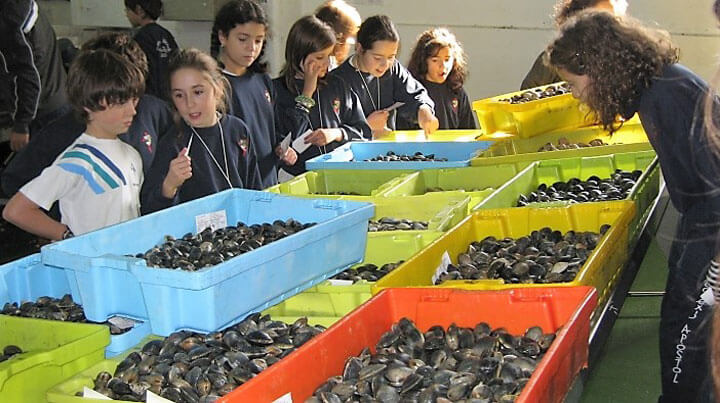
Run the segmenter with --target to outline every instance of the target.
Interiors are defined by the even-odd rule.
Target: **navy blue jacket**
[[[53,121],[38,133],[34,134],[25,148],[13,158],[0,177],[3,192],[9,196],[13,195],[25,184],[40,174],[42,170],[52,164],[61,152],[65,150],[77,137],[85,131],[86,125],[75,117],[74,113],[70,112]],[[157,149],[159,139],[169,132],[174,132],[175,128],[172,112],[167,103],[150,95],[143,95],[139,101],[133,121],[127,133],[120,136],[122,140],[135,148],[141,155],[143,162],[143,172],[147,175]]]
[[[275,133],[273,102],[275,95],[273,83],[269,75],[248,71],[240,77],[227,71],[223,71],[231,86],[231,101],[229,105],[229,113],[242,119],[248,127],[250,136],[258,161],[258,165],[262,182],[261,187],[263,189],[277,184],[277,169],[278,159],[274,151],[277,141]]]
[[[342,78],[358,96],[366,117],[376,110],[387,108],[397,102],[405,102],[404,106],[396,111],[410,121],[417,120],[417,112],[421,105],[426,104],[432,109],[435,105],[424,86],[413,77],[409,71],[396,60],[391,68],[379,79],[369,73],[363,73],[350,63],[355,60],[355,56],[349,58],[337,68],[331,71],[330,75]],[[387,126],[392,130],[396,128],[394,111],[389,118]]]
[[[191,128],[183,120],[177,133],[164,136],[161,140],[152,166],[144,182],[141,194],[141,213],[146,214],[222,191],[231,188],[225,177],[212,158],[203,144],[198,138],[194,138],[189,153],[192,165],[192,176],[180,186],[174,198],[165,198],[162,194],[162,184],[168,172],[170,161],[176,158],[179,152],[188,145],[192,132]],[[196,132],[205,142],[224,172],[225,166],[221,139],[220,124],[222,128],[228,165],[228,175],[233,188],[248,188],[255,189],[261,184],[255,156],[248,140],[248,129],[244,122],[235,116],[224,115],[216,125],[206,128],[195,128]]]
[[[146,79],[146,93],[168,100],[169,98],[169,88],[168,67],[170,56],[178,50],[178,46],[172,34],[166,29],[156,23],[150,23],[140,28],[138,32],[135,34],[134,39],[144,51],[147,58],[149,70]]]
[[[420,81],[427,90],[429,95],[435,103],[435,115],[439,121],[439,129],[443,130],[452,129],[476,129],[477,127],[467,94],[463,88],[456,90],[451,89],[448,82],[440,84],[421,79]],[[397,122],[397,130],[418,129],[417,115],[411,116],[399,115]]]
[[[357,140],[369,140],[373,136],[357,96],[354,91],[350,90],[344,81],[334,76],[328,76],[326,83],[317,90],[313,96],[317,104],[309,112],[297,106],[295,99],[303,85],[303,80],[295,80],[295,87],[292,91],[287,88],[284,77],[275,78],[273,82],[275,86],[276,97],[275,106],[276,132],[279,138],[283,138],[290,132],[294,139],[303,134],[309,129],[314,130],[322,128],[341,128],[344,133],[344,141],[334,141],[323,147],[311,146],[298,156],[298,161],[292,166],[282,165],[283,169],[292,174],[297,175],[306,171],[305,161],[327,152],[331,151],[348,141]]]

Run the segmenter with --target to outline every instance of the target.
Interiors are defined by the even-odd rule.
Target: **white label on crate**
[[[133,320],[129,318],[117,316],[114,316],[110,318],[109,317],[108,322],[122,330],[130,329],[136,326],[137,324],[143,322]]]
[[[173,403],[172,401],[159,396],[148,390],[146,394],[146,403]]]
[[[83,397],[85,398],[89,398],[105,400],[112,400],[112,399],[94,390],[87,387],[83,387]]]
[[[273,403],[293,403],[292,397],[290,392],[288,392],[288,393],[284,395],[273,401]]]
[[[432,277],[432,284],[436,284],[435,283],[442,273],[447,273],[447,267],[451,264],[451,260],[447,251],[445,251],[442,256],[440,265],[437,268],[435,272]]]
[[[350,280],[333,279],[329,279],[330,284],[334,286],[345,286],[352,285],[354,281]]]
[[[199,215],[195,217],[196,225],[196,232],[198,233],[204,230],[209,227],[213,231],[223,228],[227,227],[227,219],[225,210],[221,210],[219,211],[212,212],[205,214]]]

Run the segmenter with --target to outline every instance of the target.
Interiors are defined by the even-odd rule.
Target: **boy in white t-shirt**
[[[22,187],[10,200],[2,213],[6,220],[31,233],[52,240],[64,239],[75,234],[81,234],[137,217],[140,211],[139,194],[143,180],[142,159],[135,149],[118,139],[118,135],[127,131],[133,119],[137,102],[144,90],[144,79],[143,72],[124,58],[108,50],[86,51],[77,56],[70,68],[67,82],[69,99],[74,109],[87,124],[86,132],[81,135],[47,168],[37,177]],[[55,201],[59,201],[62,223],[56,221],[46,215],[40,208],[48,210]]]

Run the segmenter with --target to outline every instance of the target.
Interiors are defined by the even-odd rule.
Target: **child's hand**
[[[328,65],[328,61],[321,61],[314,59],[306,58],[303,64],[304,83],[303,94],[308,97],[312,97],[312,96],[317,88],[317,84],[319,77],[323,76],[327,71]]]
[[[418,122],[419,126],[423,129],[426,135],[438,130],[439,126],[439,121],[434,115],[431,109],[426,105],[424,105],[419,108],[418,113]]]
[[[326,128],[322,128],[314,131],[304,139],[306,144],[312,144],[316,146],[323,146],[328,144],[334,141],[342,141],[343,137],[342,130],[336,128],[330,129]]]
[[[187,148],[183,148],[175,159],[171,160],[168,172],[163,183],[162,193],[167,198],[171,198],[175,196],[178,187],[179,187],[188,179],[192,176],[192,171],[191,160],[187,153]]]
[[[367,118],[367,121],[373,132],[385,130],[390,113],[385,110],[377,110],[369,115]]]
[[[276,150],[280,159],[287,165],[290,166],[294,165],[297,161],[298,155],[297,153],[294,149],[290,147],[286,150],[284,154],[282,152],[280,145]]]

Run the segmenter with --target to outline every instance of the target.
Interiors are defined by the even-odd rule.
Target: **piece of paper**
[[[389,112],[401,107],[406,103],[402,102],[399,102],[399,101],[386,108],[384,108],[384,110]]]
[[[292,175],[283,169],[281,167],[278,171],[278,183],[282,183],[286,182],[295,178],[296,177]]]
[[[218,211],[212,212],[205,214],[195,216],[196,226],[196,231],[197,233],[201,232],[207,228],[209,228],[213,231],[223,228],[227,227],[227,219],[225,210]]]
[[[436,282],[443,273],[447,273],[447,267],[451,264],[451,260],[449,255],[447,251],[445,251],[442,256],[440,265],[437,268],[435,272],[432,277],[432,284],[435,284]]]
[[[282,152],[283,156],[285,153],[289,148],[292,141],[292,134],[290,131],[281,142],[280,145]]]
[[[345,286],[352,285],[354,281],[350,280],[332,279],[328,279],[331,285],[336,286]]]
[[[146,403],[173,403],[172,401],[164,398],[148,390],[146,394]]]
[[[112,400],[112,399],[96,391],[85,386],[82,393],[84,398],[90,398],[104,400]]]
[[[129,318],[118,316],[114,316],[110,318],[107,321],[122,330],[130,329],[136,326],[137,324],[143,322],[133,320]]]
[[[293,403],[292,397],[290,392],[289,392],[284,395],[273,401],[273,403]]]
[[[305,140],[312,132],[313,131],[309,129],[292,142],[292,148],[299,154],[303,153],[306,149],[310,147],[312,145],[309,143],[305,144]]]

